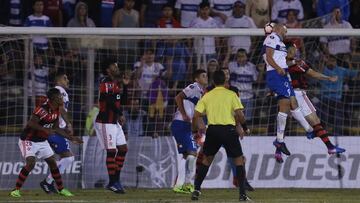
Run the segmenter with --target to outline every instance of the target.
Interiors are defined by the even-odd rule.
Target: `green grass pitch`
[[[53,194],[49,195],[40,190],[22,190],[22,198],[13,198],[9,196],[9,191],[0,190],[0,202],[73,202],[135,202],[163,203],[180,202],[191,202],[190,195],[184,194],[175,194],[169,189],[127,189],[127,193],[123,195],[119,194],[115,194],[109,191],[100,189],[88,190],[81,190],[70,190],[77,196],[68,198]],[[256,203],[360,203],[360,189],[256,189],[256,191],[247,193]],[[203,189],[199,202],[238,202],[238,193],[236,189]]]

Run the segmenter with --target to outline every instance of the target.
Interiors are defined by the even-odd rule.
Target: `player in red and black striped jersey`
[[[76,137],[70,135],[64,130],[59,128],[59,124],[58,124],[60,112],[59,111],[59,107],[63,105],[63,101],[62,96],[59,90],[55,88],[51,88],[47,93],[48,100],[41,106],[36,108],[27,124],[23,134],[20,136],[19,145],[21,153],[26,160],[26,163],[20,172],[16,182],[16,188],[9,194],[14,197],[21,197],[20,193],[20,189],[31,171],[35,167],[36,158],[44,159],[48,165],[53,178],[54,178],[59,194],[66,196],[73,196],[68,190],[64,189],[60,173],[52,150],[47,140],[49,135],[56,133],[78,144],[82,143],[82,140]]]
[[[295,60],[295,56],[297,50],[294,44],[287,44],[288,49],[287,60],[288,64],[290,64],[288,70],[290,74],[292,80],[291,82],[294,89],[296,99],[298,104],[301,108],[301,110],[307,121],[314,129],[314,134],[307,134],[309,139],[316,137],[318,137],[323,141],[327,148],[329,154],[341,153],[346,150],[336,146],[334,146],[331,142],[328,137],[330,135],[324,128],[321,124],[320,120],[316,113],[316,110],[309,99],[306,94],[306,90],[308,87],[306,76],[309,76],[316,79],[321,80],[327,80],[333,82],[337,82],[337,76],[327,76],[312,69],[305,61],[301,60]]]
[[[122,113],[122,109],[121,105],[126,104],[127,90],[128,79],[123,78],[116,63],[110,63],[109,65],[104,67],[103,73],[105,76],[101,81],[99,88],[99,113],[97,116],[95,124],[95,128],[97,136],[102,147],[106,150],[107,154],[106,163],[109,179],[108,189],[116,193],[123,194],[125,192],[120,182],[120,173],[124,163],[126,152],[127,154],[127,147],[125,135],[121,126],[125,121],[125,119]]]

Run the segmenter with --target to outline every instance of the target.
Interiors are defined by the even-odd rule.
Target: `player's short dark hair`
[[[247,54],[245,49],[241,48],[240,47],[237,51],[237,53],[243,53]]]
[[[173,11],[173,5],[169,3],[166,4],[162,6],[162,10],[164,10],[166,8],[171,8]]]
[[[44,0],[33,0],[33,5],[32,3],[33,7],[37,2],[41,2],[44,3]]]
[[[192,74],[193,78],[193,80],[194,80],[199,77],[202,73],[206,73],[206,70],[202,69],[197,69],[193,72],[193,76]]]
[[[225,73],[221,70],[216,70],[213,75],[213,79],[214,83],[216,86],[221,85],[223,85],[225,82]]]
[[[209,7],[210,9],[210,4],[208,0],[204,0],[199,4],[199,8],[202,9],[206,7]]]
[[[54,79],[55,83],[56,82],[65,75],[67,74],[63,71],[59,71],[57,72],[56,73]]]
[[[327,58],[332,59],[337,59],[336,55],[333,55],[331,54],[327,56],[329,57]]]
[[[50,88],[47,92],[46,94],[49,99],[52,100],[57,96],[61,94],[60,90],[56,88]]]
[[[144,54],[150,52],[150,53],[155,54],[155,49],[153,48],[148,48],[144,50]]]
[[[108,58],[110,59],[105,59],[101,64],[102,67],[101,68],[103,74],[106,75],[107,75],[107,70],[112,64],[116,64],[117,63],[115,59],[114,59]]]

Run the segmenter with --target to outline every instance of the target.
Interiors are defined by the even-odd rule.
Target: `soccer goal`
[[[124,110],[127,120],[129,150],[121,177],[125,186],[154,188],[173,187],[178,176],[177,167],[181,162],[181,157],[177,153],[176,144],[170,133],[169,126],[176,108],[174,98],[179,91],[192,82],[192,71],[201,68],[207,70],[210,84],[212,80],[212,74],[216,69],[230,68],[230,83],[240,89],[240,97],[245,107],[244,112],[253,135],[244,139],[242,143],[247,160],[248,179],[257,187],[360,187],[356,180],[359,174],[360,91],[360,79],[357,72],[360,68],[360,31],[351,29],[289,29],[286,40],[299,46],[295,56],[307,62],[313,70],[337,75],[340,82],[336,85],[308,78],[307,95],[327,130],[334,135],[331,139],[347,149],[347,153],[338,158],[328,155],[320,139],[306,140],[305,131],[289,116],[286,131],[289,149],[295,153],[286,159],[282,165],[276,164],[273,156],[274,148],[272,144],[276,131],[277,99],[265,86],[266,70],[262,55],[262,44],[265,37],[263,29],[171,29],[71,28],[26,28],[0,27],[0,189],[11,189],[15,183],[16,176],[24,163],[17,146],[18,138],[34,107],[43,101],[47,89],[54,85],[54,74],[61,71],[66,73],[70,81],[69,93],[70,99],[69,110],[75,131],[75,135],[84,137],[84,145],[71,147],[76,157],[76,161],[64,174],[64,184],[71,188],[100,188],[107,184],[107,177],[105,165],[105,153],[101,150],[92,126],[97,110],[98,87],[100,79],[103,75],[102,68],[110,62],[117,62],[122,74],[130,80],[128,98]],[[225,151],[220,151],[204,183],[204,187],[233,187],[231,171],[227,164]],[[49,171],[45,162],[39,162],[25,184],[27,188],[38,188],[38,182],[44,178]],[[335,61],[341,72],[332,72],[330,61]],[[340,172],[336,166],[341,165]]]

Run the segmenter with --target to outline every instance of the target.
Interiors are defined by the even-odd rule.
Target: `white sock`
[[[301,111],[301,108],[299,107],[294,110],[291,110],[291,112],[292,116],[296,119],[305,130],[307,132],[312,132],[313,130],[313,129],[306,120]]]
[[[186,163],[185,168],[186,168],[185,173],[185,179],[184,183],[187,184],[191,183],[192,179],[193,178],[195,174],[196,164],[196,157],[192,155],[188,155],[186,159]]]
[[[277,116],[277,141],[280,142],[284,142],[284,131],[286,126],[287,114],[282,112],[279,112]]]
[[[74,156],[70,156],[72,157],[66,157],[59,159],[61,160],[57,162],[57,163],[59,170],[60,174],[63,174],[66,169],[74,162]],[[51,172],[46,179],[46,181],[49,185],[50,184],[53,182],[53,178],[51,174]]]

